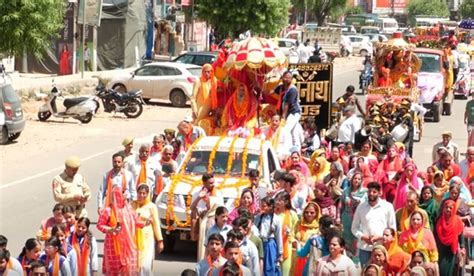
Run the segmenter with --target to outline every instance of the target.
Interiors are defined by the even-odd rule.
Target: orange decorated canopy
[[[270,40],[258,37],[251,37],[236,43],[235,42],[223,67],[228,70],[232,69],[241,70],[247,67],[251,69],[258,69],[262,68],[269,69],[281,66],[287,65],[287,59],[284,53],[279,49],[277,45]]]

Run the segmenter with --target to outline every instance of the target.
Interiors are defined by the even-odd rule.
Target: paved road
[[[80,170],[87,180],[92,190],[93,197],[88,206],[92,221],[97,221],[96,206],[96,197],[99,184],[105,171],[111,168],[110,155],[120,147],[116,147],[124,136],[132,134],[136,137],[144,137],[135,142],[136,146],[142,141],[151,141],[149,133],[156,132],[167,127],[175,127],[177,123],[189,110],[169,108],[169,113],[161,118],[144,121],[137,120],[137,124],[131,125],[126,129],[111,129],[109,134],[98,137],[90,137],[70,147],[51,151],[26,159],[21,157],[21,152],[17,153],[19,162],[14,164],[7,164],[1,163],[0,170],[0,233],[8,237],[10,241],[8,247],[15,256],[20,252],[24,241],[34,235],[41,219],[50,215],[52,207],[51,178],[62,170],[63,161],[65,156],[76,154],[83,158],[83,164]],[[452,130],[454,134],[454,140],[465,150],[466,138],[465,129],[462,123],[462,118],[465,101],[455,100],[454,113],[451,117],[443,117],[440,123],[426,123],[424,135],[421,142],[415,144],[415,159],[421,168],[426,168],[430,162],[431,146],[440,139],[440,135],[443,130]],[[166,255],[160,255],[155,263],[155,273],[161,275],[176,275],[186,268],[193,268],[196,253],[191,243],[178,243],[174,254]],[[352,68],[334,70],[334,98],[340,96],[348,84],[357,84],[359,72]],[[94,233],[98,239],[100,248],[98,252],[102,252],[103,235],[97,232],[93,226]]]

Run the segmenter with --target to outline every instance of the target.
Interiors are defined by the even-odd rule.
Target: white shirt
[[[446,146],[444,146],[443,142],[439,142],[434,145],[432,151],[432,161],[433,163],[439,160],[437,150],[441,147],[445,147],[449,153],[450,153],[453,158],[454,163],[458,163],[459,157],[459,146],[451,141],[450,140]]]
[[[342,142],[345,143],[349,142],[354,143],[355,137],[355,133],[362,128],[362,122],[360,118],[355,114],[353,114],[353,115],[344,120],[339,127],[338,134],[338,142]]]
[[[361,240],[362,235],[377,236],[381,237],[385,228],[391,228],[396,229],[396,220],[393,205],[384,200],[379,198],[377,204],[372,207],[368,201],[359,204],[356,209],[352,223],[351,230],[354,236],[359,239],[357,247],[362,250],[371,251],[373,246],[368,244]]]
[[[259,276],[260,274],[260,270],[259,259],[258,250],[254,243],[250,241],[246,236],[242,242],[241,241],[240,248],[243,259],[243,265],[244,265],[251,270],[253,276],[254,275]]]
[[[154,190],[156,178],[157,175],[161,173],[161,166],[158,160],[152,157],[149,157],[146,162],[146,174],[147,180],[146,184],[150,187],[151,190]],[[138,154],[133,158],[126,159],[124,166],[126,170],[130,171],[136,184],[142,184],[140,183],[136,183],[140,174],[141,170],[141,160]]]
[[[224,206],[223,197],[222,193],[214,188],[215,190],[215,196],[210,196],[210,209],[212,209],[213,205],[222,206]],[[207,209],[206,203],[204,200],[200,199],[197,204],[196,207],[198,215],[206,212],[210,210]],[[202,189],[196,189],[192,194],[192,202],[199,198],[199,195]]]
[[[289,149],[292,147],[292,139],[291,135],[286,135],[286,133],[283,126],[280,126],[273,134],[271,138],[265,136],[268,134],[270,126],[266,126],[268,127],[265,127],[261,135],[262,139],[268,139],[272,145],[275,143],[277,148],[274,148],[277,154],[278,158],[283,158],[281,159],[286,160],[290,155]],[[278,139],[278,142],[273,140]]]
[[[112,188],[116,186],[122,186],[123,174],[125,175],[126,187],[125,196],[129,201],[136,200],[137,195],[136,188],[135,180],[130,172],[124,169],[118,174],[112,173]],[[99,187],[98,198],[98,208],[103,208],[104,200],[106,196],[107,192],[112,192],[107,190],[107,180],[110,170],[104,174],[102,183]]]

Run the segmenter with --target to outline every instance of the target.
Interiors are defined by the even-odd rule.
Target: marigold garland
[[[212,172],[213,170],[213,163],[215,159],[216,153],[222,140],[227,136],[223,135],[222,134],[214,146],[210,154],[208,164],[208,173]]]
[[[194,179],[190,176],[184,175],[185,168],[191,157],[191,152],[194,150],[201,138],[198,138],[192,145],[188,151],[189,153],[183,162],[183,165],[179,175],[173,175],[168,194],[166,215],[165,216],[167,231],[172,231],[175,229],[171,221],[173,221],[176,226],[180,228],[186,228],[191,226],[191,212],[190,208],[192,201],[192,191],[198,186],[202,186],[202,179]],[[231,168],[234,158],[234,145],[238,138],[239,137],[234,137],[229,149],[229,156],[225,175],[221,184],[215,189],[219,190],[236,188],[237,195],[234,201],[234,206],[238,208],[240,201],[240,189],[249,186],[250,181],[245,176],[246,163],[248,154],[248,149],[247,149],[250,137],[246,139],[244,146],[242,160],[243,164],[243,173],[239,179],[238,178],[234,184],[226,184],[226,182],[229,177]],[[186,220],[183,222],[179,220],[174,211],[174,192],[178,183],[183,182],[190,185],[191,187],[186,197],[185,210]],[[259,157],[259,165],[261,170],[263,163],[262,153]],[[262,151],[264,142],[264,140],[262,139],[260,147]],[[226,136],[221,136],[218,143]]]
[[[191,157],[192,153],[199,142],[203,137],[198,137],[200,138],[196,139],[189,149],[186,157],[183,163],[182,167],[178,176],[173,176],[168,194],[167,203],[167,208],[165,218],[166,223],[168,231],[172,231],[173,227],[171,224],[170,220],[173,220],[175,224],[179,227],[186,227],[191,224],[190,211],[190,204],[186,204],[186,221],[183,223],[178,219],[174,211],[174,193],[176,186],[180,181],[182,177],[179,175],[183,175],[186,167]],[[189,201],[188,198],[186,203]]]
[[[238,103],[237,98],[237,94],[233,100],[233,103],[232,103],[235,114],[236,117],[240,119],[242,117],[246,115],[248,111],[249,102],[249,98],[247,90],[246,92],[245,90],[244,97],[241,104]],[[234,93],[237,93],[238,93],[237,89]]]
[[[228,158],[225,177],[227,179],[229,176],[231,171],[232,165],[234,158],[234,147],[235,143],[239,137],[237,136],[235,136],[232,141],[229,148],[228,154]]]
[[[248,150],[248,146],[251,136],[247,137],[245,141],[243,150],[242,155],[242,169],[241,178],[244,178],[246,173],[247,166]]]
[[[260,146],[259,164],[259,171],[262,176],[263,174],[263,170],[262,172],[263,166],[263,146],[265,142],[265,140],[263,139],[261,139]]]

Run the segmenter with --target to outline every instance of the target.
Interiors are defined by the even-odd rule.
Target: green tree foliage
[[[30,53],[35,55],[36,57],[41,58],[45,51],[46,47],[52,43],[54,38],[59,36],[60,29],[63,27],[63,19],[65,8],[65,0],[0,0],[0,52],[12,55],[21,55],[25,49]]]
[[[474,18],[474,0],[464,0],[464,1],[460,7],[460,12],[463,18]]]
[[[363,7],[359,6],[355,6],[353,7],[346,7],[345,12],[347,15],[360,14],[364,14],[366,13]]]
[[[196,8],[199,18],[209,23],[213,26],[217,28],[220,33],[234,37],[249,30],[254,34],[260,34],[272,36],[277,34],[281,29],[288,24],[288,11],[290,3],[289,0],[254,0],[250,1],[232,0],[200,0],[196,2]]]
[[[414,24],[416,15],[429,15],[443,17],[449,17],[449,10],[446,2],[438,0],[410,0],[408,7],[408,12],[410,19],[411,23]]]
[[[312,18],[312,17],[316,18],[318,25],[323,25],[326,19],[331,13],[334,15],[341,14],[346,5],[346,0],[293,0],[293,3],[297,9],[307,9],[308,17]]]

